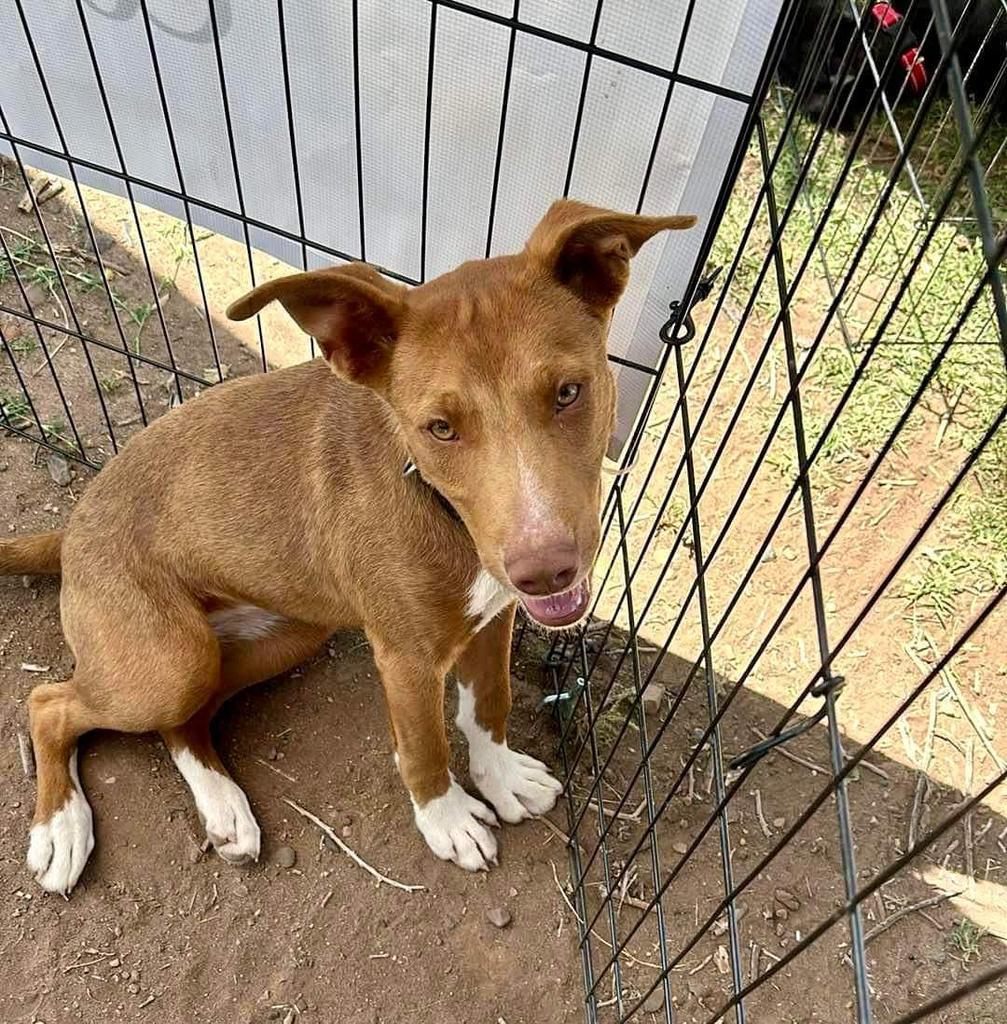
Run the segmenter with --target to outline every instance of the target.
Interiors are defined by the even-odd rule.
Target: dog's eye
[[[428,427],[429,432],[438,440],[446,442],[455,440],[457,435],[453,428],[446,420],[440,419],[436,419],[431,422]]]
[[[564,384],[558,389],[556,397],[556,404],[558,408],[565,408],[570,406],[576,402],[580,394],[581,388],[581,384],[568,382]]]

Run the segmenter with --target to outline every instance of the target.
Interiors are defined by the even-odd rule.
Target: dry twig
[[[392,879],[378,871],[365,861],[342,840],[336,834],[332,828],[319,818],[289,798],[284,798],[284,802],[293,809],[314,824],[341,850],[352,860],[375,878],[378,882],[386,884],[406,892],[424,891],[426,887],[422,885],[409,885]]]

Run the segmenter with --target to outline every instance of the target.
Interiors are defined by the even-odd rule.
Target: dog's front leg
[[[433,672],[413,655],[404,655],[376,641],[373,645],[387,700],[396,752],[396,763],[413,803],[416,823],[431,849],[441,859],[453,861],[469,871],[486,870],[497,858],[497,842],[488,825],[498,825],[492,810],[459,786],[449,770],[449,753],[444,720],[444,677]]]
[[[504,821],[515,823],[534,815],[544,814],[553,807],[562,788],[545,764],[527,755],[509,748],[507,741],[507,720],[511,705],[510,674],[510,649],[514,612],[512,608],[498,616],[475,634],[456,665],[458,680],[458,706],[457,723],[469,742],[471,779]]]

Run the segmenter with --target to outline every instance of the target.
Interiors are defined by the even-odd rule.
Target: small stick
[[[713,958],[713,954],[709,954],[707,957],[688,972],[690,976],[694,975],[700,971],[711,962]]]
[[[934,742],[937,712],[937,694],[935,690],[931,695],[927,734],[918,770],[915,790],[909,825],[907,849],[911,849],[915,844],[924,806],[924,796],[928,772],[933,758]]]
[[[313,823],[355,863],[369,873],[380,883],[384,883],[406,892],[425,891],[426,887],[422,885],[409,885],[390,878],[378,871],[360,857],[322,820],[293,801],[288,798],[283,798],[286,804]]]
[[[811,770],[819,773],[828,774],[828,770],[822,766],[803,758],[789,750],[785,746],[781,745],[772,749],[771,753],[779,754],[790,760]],[[763,740],[767,739],[767,735],[753,725],[748,727],[759,739]]]
[[[554,861],[550,860],[552,870],[556,886],[563,900],[582,928],[585,926],[585,922],[576,911],[559,880]],[[630,964],[647,966],[662,971],[661,965],[637,958],[625,948],[620,952],[620,956],[625,956]],[[614,949],[612,943],[603,938],[596,930],[592,928],[590,934],[610,949]]]
[[[960,892],[943,893],[904,907],[894,912],[864,935],[864,941],[865,945],[872,941],[899,921],[907,916],[930,908],[961,895],[961,891]],[[850,960],[848,952],[843,959]]]
[[[151,994],[142,1003],[138,1005],[138,1009],[142,1009],[149,1005],[158,998],[159,998],[159,994]]]
[[[548,818],[544,816],[536,816],[536,819],[547,826],[547,828],[569,845],[575,842],[565,831]],[[583,847],[578,841],[577,846],[582,855],[587,853]]]
[[[63,973],[65,974],[73,970],[101,963],[112,955],[111,953],[104,953],[97,957],[96,959],[75,963],[63,968]]]
[[[21,663],[21,670],[24,671],[34,673],[46,673],[50,671],[50,666],[44,666],[33,663]]]
[[[52,360],[67,343],[70,339],[71,335],[65,335],[63,339],[53,349],[48,351],[46,360],[32,371],[32,377],[36,376],[47,367],[52,365]],[[66,312],[57,296],[52,292],[52,296],[55,301],[60,304],[63,314],[64,321],[66,321]]]
[[[334,890],[329,890],[322,900],[320,905],[320,909],[324,909],[334,894]]]
[[[963,818],[963,824],[965,847],[966,872],[974,883],[975,879],[974,851],[973,846],[973,815],[971,811]],[[965,774],[965,800],[969,799],[972,790],[974,766],[973,760],[974,756],[974,740],[970,737],[967,746],[967,750]]]
[[[751,948],[750,969],[749,973],[751,983],[753,983],[758,979],[759,973],[761,954],[761,950],[758,943],[753,942]]]
[[[32,749],[25,735],[20,728],[16,734],[20,758],[22,763],[23,771],[26,778],[30,779],[35,777],[35,767]]]
[[[296,778],[286,773],[272,765],[262,758],[256,757],[254,760],[278,775],[293,783],[299,782]]]
[[[754,794],[755,804],[757,816],[764,836],[768,839],[772,838],[774,834],[770,828],[765,818],[762,806],[761,793],[761,789],[755,789]]]

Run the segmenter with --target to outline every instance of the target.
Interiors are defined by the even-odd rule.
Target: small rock
[[[517,897],[519,893],[517,889],[512,886],[509,890],[509,895],[513,898]]]
[[[672,846],[673,851],[681,855],[687,854],[688,846],[685,842],[678,841],[673,843]]]
[[[780,907],[775,908],[775,915],[777,919],[782,920],[787,920],[789,916],[789,912],[786,907]]]
[[[284,868],[292,868],[296,862],[296,851],[292,848],[288,846],[281,846],[275,852],[274,858],[277,864]]]
[[[104,779],[104,783],[107,785],[111,785],[115,784],[117,780],[117,776],[109,776]]]
[[[140,979],[140,973],[136,970],[132,970],[129,974],[129,981],[135,983],[139,983]]]
[[[641,699],[645,712],[649,714],[655,714],[660,711],[662,705],[665,697],[665,689],[663,685],[653,681],[644,688]]]
[[[760,558],[760,563],[770,563],[776,560],[777,556],[774,548],[772,544],[769,544]]]
[[[341,833],[344,838],[352,836],[352,830],[351,826],[347,825],[341,829]]]
[[[729,971],[729,957],[726,949],[723,945],[719,945],[714,956],[714,961],[719,973],[725,976]]]
[[[497,907],[487,911],[487,918],[497,929],[502,929],[508,926],[511,922],[512,918],[510,912],[505,908],[501,907]]]
[[[775,890],[775,897],[777,901],[789,910],[796,911],[800,909],[801,904],[797,897],[786,889],[779,888]]]
[[[199,862],[202,856],[202,851],[197,848],[192,848],[189,852],[188,857],[190,862],[194,864]]]
[[[773,824],[775,828],[781,829],[785,827],[786,823],[786,817],[778,817],[773,819]]]
[[[30,284],[26,290],[26,298],[29,305],[33,307],[37,307],[46,300],[47,294],[41,287],[35,284]]]
[[[130,984],[127,986],[127,990],[130,994],[134,995],[138,994],[139,990],[138,985],[134,984]]]
[[[646,1013],[657,1013],[664,1007],[664,997],[663,986],[660,986],[651,993],[643,1003],[641,1009]]]
[[[60,486],[67,486],[71,483],[73,478],[69,463],[67,459],[57,453],[53,452],[48,455],[47,462],[48,471],[52,480]]]
[[[119,968],[121,961],[117,958],[113,958],[108,961],[108,966],[112,968]]]
[[[795,560],[797,556],[796,551],[789,545],[785,545],[782,550],[782,555],[786,560],[791,561]]]

